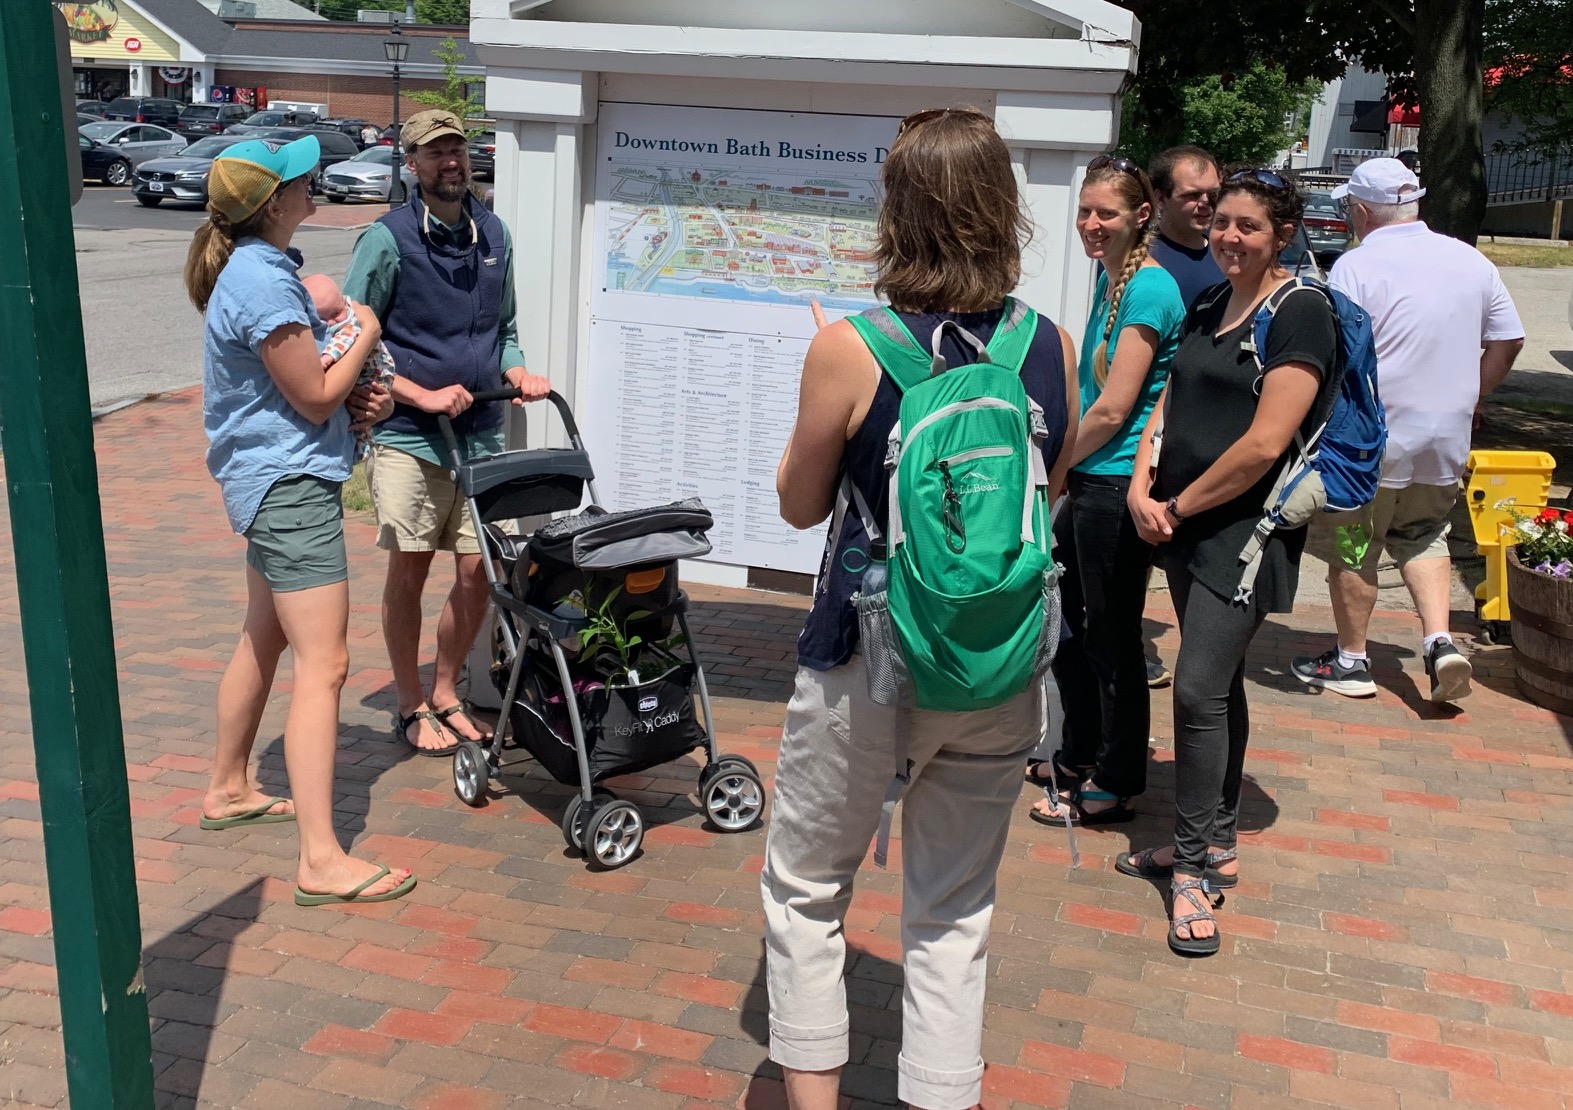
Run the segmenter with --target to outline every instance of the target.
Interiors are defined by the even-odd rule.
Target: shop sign
[[[55,4],[65,18],[69,38],[82,43],[96,43],[108,40],[120,17],[115,0],[92,0],[88,2],[67,2],[60,0]]]
[[[142,44],[140,39],[133,36],[125,38],[124,46],[127,52],[134,53],[139,52],[142,48]]]

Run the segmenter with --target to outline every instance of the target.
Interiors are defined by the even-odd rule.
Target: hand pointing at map
[[[817,329],[821,330],[828,326],[829,322],[822,308],[817,299],[811,299],[810,305]]]

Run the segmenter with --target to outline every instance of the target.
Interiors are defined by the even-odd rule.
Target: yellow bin
[[[1485,560],[1486,580],[1475,588],[1476,608],[1482,627],[1482,639],[1491,643],[1501,639],[1501,625],[1511,620],[1506,587],[1506,549],[1501,539],[1502,527],[1512,524],[1512,514],[1500,504],[1508,500],[1519,513],[1532,516],[1548,504],[1555,459],[1545,452],[1528,451],[1483,450],[1470,452],[1464,478],[1467,504],[1478,549]]]

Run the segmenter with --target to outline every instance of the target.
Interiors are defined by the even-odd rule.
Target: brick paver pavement
[[[409,900],[354,910],[296,908],[290,899],[294,840],[288,825],[210,834],[197,830],[215,688],[242,613],[241,552],[203,468],[198,397],[187,391],[106,417],[97,430],[119,654],[158,1088],[166,1105],[261,1108],[580,1106],[660,1110],[783,1106],[778,1072],[766,1061],[757,877],[765,834],[707,832],[692,806],[693,763],[658,770],[622,785],[653,819],[643,859],[601,875],[565,852],[556,824],[567,791],[537,773],[515,778],[479,811],[454,798],[446,761],[410,759],[389,735],[390,686],[376,621],[380,564],[365,522],[351,524],[353,661],[339,751],[339,826],[364,855],[415,868],[422,882]],[[1168,694],[1153,697],[1159,746],[1143,818],[1120,831],[1082,833],[1083,868],[1069,871],[1064,834],[1027,821],[1025,791],[1001,873],[985,1037],[987,1106],[1094,1107],[1573,1108],[1573,726],[1516,699],[1502,649],[1476,654],[1481,687],[1463,714],[1442,715],[1420,704],[1418,660],[1377,664],[1384,691],[1373,703],[1312,696],[1281,674],[1285,656],[1324,643],[1330,615],[1315,609],[1269,623],[1250,662],[1256,742],[1248,762],[1243,881],[1222,910],[1223,954],[1189,963],[1167,953],[1159,891],[1113,872],[1116,852],[1158,840],[1171,794]],[[55,1107],[65,1102],[50,930],[12,573],[4,574],[0,811],[0,1102]],[[710,652],[722,744],[771,770],[803,599],[696,587],[698,630]],[[845,1087],[857,1106],[892,1102],[899,1021],[899,871],[863,875],[847,925],[852,950],[853,1056]],[[280,698],[262,726],[262,776],[282,786]],[[1373,629],[1380,650],[1414,641],[1408,618],[1382,616]]]

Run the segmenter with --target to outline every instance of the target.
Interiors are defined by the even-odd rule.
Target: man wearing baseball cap
[[[409,200],[374,223],[358,240],[343,287],[346,296],[370,306],[384,324],[382,337],[396,364],[393,415],[377,427],[366,468],[379,530],[378,545],[390,553],[383,602],[383,628],[398,697],[397,735],[420,754],[448,755],[461,739],[485,739],[488,733],[465,713],[456,689],[463,662],[490,602],[478,545],[462,497],[449,474],[436,414],[446,413],[469,456],[493,454],[503,449],[504,409],[500,403],[472,404],[473,392],[513,385],[530,401],[549,392],[547,379],[527,373],[517,339],[512,242],[505,224],[473,196],[467,138],[463,122],[449,110],[431,109],[413,114],[400,131],[407,164],[418,182]],[[439,621],[432,690],[428,698],[419,670],[422,590],[437,551],[455,552],[455,580]]]
[[[1419,218],[1418,202],[1425,192],[1415,174],[1397,158],[1364,161],[1331,195],[1343,206],[1361,245],[1339,258],[1328,280],[1371,314],[1378,362],[1378,388],[1387,414],[1388,440],[1381,487],[1373,504],[1355,512],[1322,518],[1310,537],[1311,548],[1329,563],[1329,581],[1338,634],[1338,645],[1318,657],[1294,659],[1293,672],[1308,684],[1356,698],[1375,695],[1365,635],[1377,596],[1376,569],[1384,549],[1396,561],[1423,625],[1421,649],[1432,702],[1452,703],[1470,693],[1471,666],[1451,640],[1448,623],[1451,583],[1447,525],[1470,448],[1474,417],[1486,396],[1504,380],[1523,345],[1524,327],[1494,265],[1470,245],[1431,231]]]

